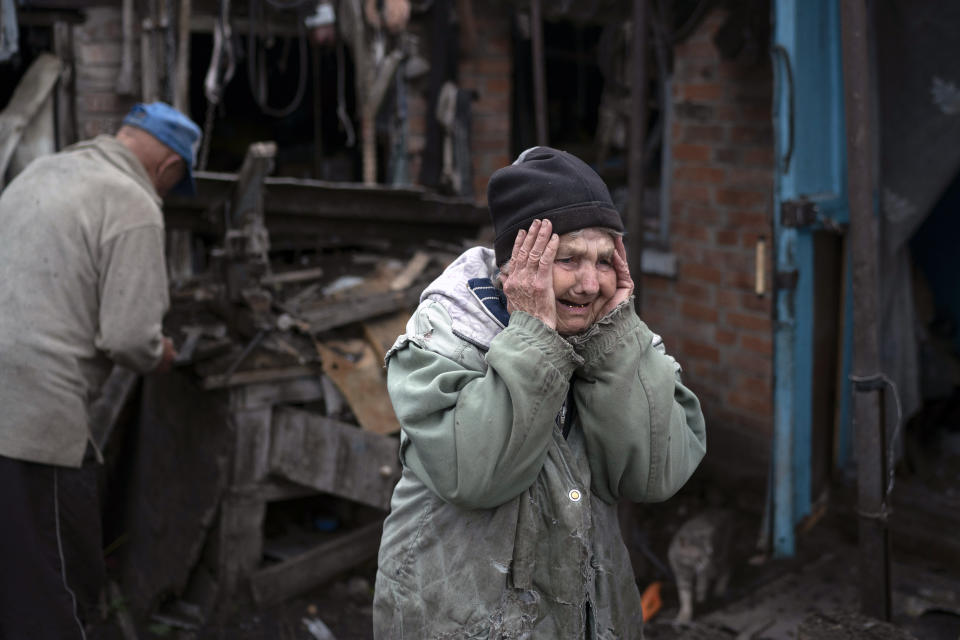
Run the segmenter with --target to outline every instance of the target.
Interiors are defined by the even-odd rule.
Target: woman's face
[[[556,302],[557,325],[556,330],[562,335],[573,335],[585,331],[599,319],[599,314],[615,293],[617,279],[613,264],[614,242],[609,232],[595,228],[587,228],[560,236],[558,249],[553,266],[553,285]]]

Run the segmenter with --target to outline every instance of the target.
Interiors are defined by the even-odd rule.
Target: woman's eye
[[[561,258],[555,258],[555,262],[563,264],[567,264],[571,263],[573,259],[570,257],[565,257]]]

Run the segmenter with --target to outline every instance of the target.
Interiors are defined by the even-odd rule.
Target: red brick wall
[[[486,188],[490,175],[496,170],[511,162],[510,147],[512,55],[511,48],[511,13],[499,4],[485,4],[474,4],[477,38],[476,46],[471,51],[463,51],[460,67],[460,82],[463,87],[477,92],[478,98],[473,104],[472,136],[474,171],[474,187],[477,199],[486,203]]]
[[[121,43],[122,35],[120,7],[96,7],[85,10],[86,21],[74,27],[74,42],[77,78],[76,85],[76,102],[78,135],[81,140],[103,133],[115,133],[127,111],[138,99],[140,88],[138,82],[134,88],[136,96],[117,96],[115,88],[121,65]],[[135,43],[134,77],[139,78],[139,36]]]
[[[673,151],[670,244],[679,262],[677,280],[648,276],[643,281],[643,315],[654,329],[663,334],[668,349],[683,364],[685,380],[701,399],[709,428],[708,460],[735,457],[746,462],[750,473],[765,473],[772,426],[773,369],[771,293],[759,298],[754,291],[757,238],[766,237],[767,284],[771,279],[769,243],[772,235],[773,142],[771,118],[772,72],[766,58],[722,59],[713,44],[713,34],[725,21],[722,11],[713,11],[690,38],[675,48],[674,123],[670,133]]]
[[[499,4],[474,5],[474,18],[476,23],[477,41],[473,47],[465,45],[466,38],[461,34],[459,81],[461,88],[473,90],[478,94],[472,105],[472,153],[475,197],[480,202],[486,202],[486,187],[490,176],[494,171],[510,162],[511,85],[512,67],[510,31],[512,14]],[[425,141],[427,104],[424,85],[421,91],[411,91],[408,96],[410,175],[417,179]],[[425,54],[429,51],[428,47],[421,47]]]

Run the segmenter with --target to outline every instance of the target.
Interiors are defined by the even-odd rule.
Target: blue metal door
[[[773,62],[775,78],[774,115],[776,162],[774,225],[776,264],[774,359],[774,428],[772,462],[772,521],[773,549],[776,555],[794,555],[794,526],[811,511],[811,460],[813,369],[814,289],[814,233],[825,228],[842,229],[848,222],[840,29],[838,0],[774,0]],[[839,428],[848,423],[847,393],[841,389],[836,398],[841,404]],[[847,437],[842,434],[837,442],[839,459],[844,456]]]

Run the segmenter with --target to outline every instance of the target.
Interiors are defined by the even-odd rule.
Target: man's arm
[[[95,341],[96,346],[115,362],[141,373],[165,366],[165,358],[174,356],[172,344],[166,345],[161,326],[162,319],[169,305],[169,297],[164,255],[164,236],[162,227],[150,225],[126,231],[109,240],[102,248],[100,265],[100,285],[99,328]]]
[[[683,486],[698,465],[706,451],[705,422],[696,396],[681,383],[674,360],[653,346],[654,335],[636,315],[631,301],[626,301],[595,328],[595,332],[578,351],[586,360],[574,380],[575,404],[584,433],[593,480],[593,491],[606,502],[613,503],[622,498],[638,501],[659,501],[667,499]]]
[[[542,468],[555,424],[554,420],[569,387],[568,379],[580,360],[569,345],[537,319],[523,312],[514,312],[508,328],[495,337],[486,355],[487,371],[470,370],[455,360],[453,354],[442,355],[428,347],[456,343],[446,311],[437,303],[425,303],[408,325],[420,334],[390,356],[388,364],[388,390],[408,442],[403,454],[405,464],[433,491],[444,500],[468,508],[492,508],[510,500],[531,485]]]

